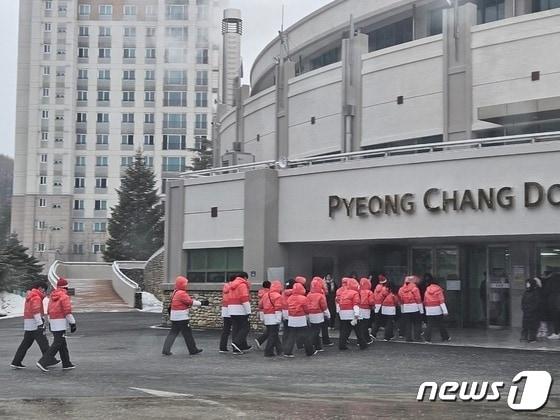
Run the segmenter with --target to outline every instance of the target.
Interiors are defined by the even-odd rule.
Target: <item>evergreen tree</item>
[[[196,150],[196,156],[192,160],[192,169],[196,171],[199,170],[210,169],[213,165],[213,157],[212,142],[204,137],[201,141],[200,148]]]
[[[0,290],[9,291],[15,289],[21,289],[25,290],[38,280],[45,280],[45,276],[41,274],[43,267],[36,258],[27,253],[28,249],[22,245],[14,233],[8,239],[5,246],[0,249]]]
[[[108,223],[109,238],[104,253],[104,261],[127,260],[146,260],[163,245],[164,227],[164,211],[156,187],[154,172],[146,166],[141,152],[137,152],[133,164],[128,168],[122,181],[121,188],[117,190],[119,201],[117,206],[112,209],[112,216]]]

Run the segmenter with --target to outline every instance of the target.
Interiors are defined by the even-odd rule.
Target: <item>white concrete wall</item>
[[[441,134],[443,130],[443,64],[442,35],[437,35],[374,52],[364,56],[363,81],[363,130],[362,147],[393,141]],[[401,105],[397,104],[397,96],[403,96],[405,102]]]
[[[560,18],[560,8],[522,16],[478,26],[473,28],[472,37],[473,70],[473,104],[475,117],[479,107],[550,97],[560,96]],[[541,81],[531,81],[531,71],[541,71]],[[474,128],[486,127],[487,123],[475,121]]]
[[[557,163],[560,156],[560,144],[537,144],[530,145],[459,151],[368,160],[334,165],[321,165],[315,168],[295,169],[280,172],[279,223],[279,241],[284,243],[344,240],[485,236],[556,234],[560,233],[560,224],[549,222],[558,218],[560,209],[547,204],[537,209],[524,208],[523,195],[524,182],[532,181],[541,183],[547,187],[560,181],[557,169]],[[503,209],[478,211],[470,210],[434,214],[427,211],[423,206],[423,193],[433,187],[451,191],[494,187],[498,189],[505,186],[512,187],[516,198],[515,207],[510,210]],[[347,217],[344,210],[337,212],[333,218],[329,218],[329,195],[337,195],[349,199],[353,197],[413,193],[417,207],[415,214],[388,215],[360,217]]]
[[[234,247],[243,247],[244,217],[244,174],[234,174],[214,177],[210,179],[194,179],[185,181],[185,216],[183,249]],[[211,207],[218,207],[218,218],[211,218]]]
[[[274,88],[270,88],[248,99],[245,105],[244,111],[245,125],[244,139],[246,152],[254,154],[257,160],[267,160],[274,159],[276,151],[276,120],[275,116],[276,110],[276,93]],[[257,142],[257,135],[259,135],[259,139]]]

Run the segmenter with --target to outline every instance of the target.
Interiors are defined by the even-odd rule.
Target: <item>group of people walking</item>
[[[384,327],[384,339],[388,341],[394,338],[396,329],[409,341],[420,341],[423,320],[426,325],[424,340],[431,343],[433,329],[439,330],[442,341],[448,341],[450,337],[444,324],[444,318],[448,313],[443,290],[431,276],[425,276],[422,293],[419,286],[423,281],[417,276],[407,276],[400,288],[391,283],[383,274],[375,279],[376,285],[372,288],[372,278],[343,277],[340,288],[331,287],[332,278],[313,277],[309,283],[303,275],[291,279],[284,285],[279,281],[265,281],[258,293],[258,307],[259,319],[264,325],[265,331],[255,339],[255,345],[260,348],[264,346],[264,357],[284,356],[289,358],[294,357],[294,346],[304,349],[307,356],[312,356],[322,351],[324,346],[334,345],[329,336],[329,328],[337,317],[340,326],[339,350],[347,350],[350,336],[353,331],[360,349],[365,350],[375,340],[380,329]],[[222,311],[223,327],[219,347],[220,353],[229,353],[228,341],[231,334],[231,354],[241,355],[252,349],[247,339],[250,328],[249,318],[252,312],[249,282],[247,272],[230,277],[222,288]],[[183,277],[177,277],[169,308],[172,327],[161,352],[165,355],[171,355],[171,346],[179,332],[182,332],[190,354],[198,354],[201,350],[196,347],[188,321],[190,308],[203,305],[208,305],[208,301],[199,302],[191,298],[186,291],[188,280]],[[328,302],[332,296],[334,305]]]
[[[47,297],[48,284],[44,282],[35,283],[27,293],[24,305],[24,337],[16,352],[11,364],[12,369],[24,369],[23,361],[29,348],[36,342],[41,350],[42,356],[35,366],[44,372],[48,372],[50,367],[56,366],[62,362],[62,370],[74,369],[75,365],[71,363],[65,335],[69,326],[72,334],[77,330],[76,321],[72,313],[72,306],[70,297],[68,293],[68,281],[61,277],[57,282],[56,289],[52,291],[48,297],[48,304],[46,314],[44,308],[44,302]],[[51,346],[45,334],[47,324],[54,337]],[[55,359],[58,353],[61,360]]]

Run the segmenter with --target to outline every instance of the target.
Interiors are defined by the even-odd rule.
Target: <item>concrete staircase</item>
[[[69,283],[69,287],[75,289],[75,296],[72,297],[73,306],[76,312],[123,312],[132,310],[114,290],[112,284],[112,280],[94,279],[67,279]]]

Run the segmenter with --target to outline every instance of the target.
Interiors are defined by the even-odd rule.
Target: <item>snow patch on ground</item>
[[[142,311],[144,312],[157,313],[161,313],[163,309],[163,303],[157,299],[153,294],[146,292],[142,292],[142,307],[143,307]]]
[[[0,292],[0,315],[6,315],[6,317],[13,317],[22,316],[24,311],[24,306],[25,298],[20,296],[16,294],[4,292]],[[2,316],[0,319],[6,318]]]

